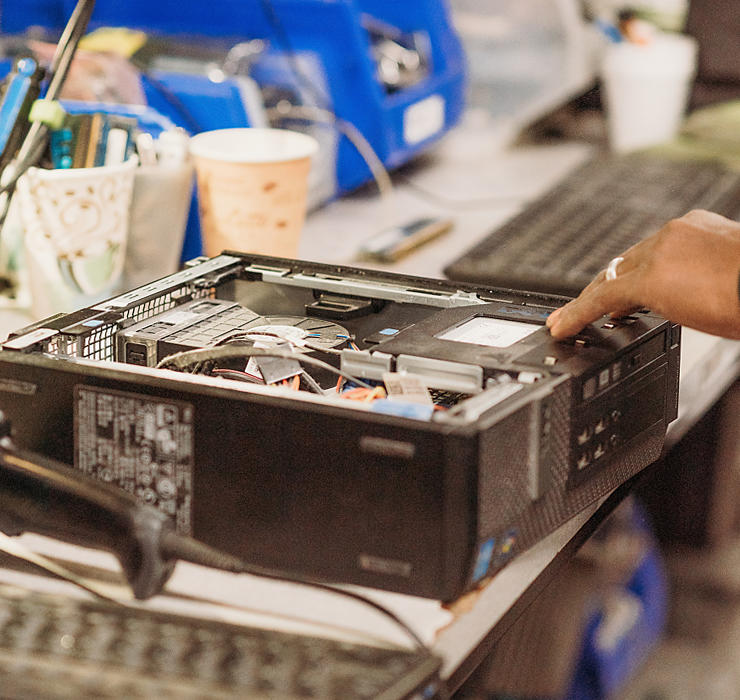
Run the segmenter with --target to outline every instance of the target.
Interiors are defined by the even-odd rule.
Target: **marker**
[[[593,23],[608,40],[613,43],[622,43],[623,38],[619,30],[615,25],[600,18],[596,18]]]
[[[154,146],[154,141],[150,133],[144,132],[140,132],[136,137],[136,147],[142,166],[157,166],[157,159],[156,150]]]

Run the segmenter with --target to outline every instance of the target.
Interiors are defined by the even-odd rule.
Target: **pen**
[[[600,18],[596,18],[593,23],[605,37],[612,43],[622,43],[623,38],[618,28],[613,24]]]
[[[161,133],[156,143],[159,165],[166,167],[179,167],[185,162],[188,152],[188,136],[183,130],[175,129],[176,130],[165,131]]]
[[[146,132],[140,132],[136,137],[136,147],[142,166],[153,166],[157,165],[157,157],[152,136]]]
[[[654,27],[649,23],[640,19],[634,10],[626,9],[619,12],[618,19],[618,28],[620,33],[623,38],[631,43],[642,45],[648,45],[651,41],[654,31]]]

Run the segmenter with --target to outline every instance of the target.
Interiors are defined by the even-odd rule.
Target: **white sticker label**
[[[173,517],[178,533],[192,535],[192,487],[194,464],[194,407],[190,402],[141,394],[104,389],[90,386],[76,386],[75,391],[75,408],[74,419],[75,441],[74,466],[81,471],[107,483],[116,485],[146,503]]]
[[[538,330],[541,326],[522,322],[485,317],[476,317],[435,336],[440,339],[499,348],[508,347]]]
[[[383,379],[388,395],[389,399],[429,405],[433,403],[427,387],[421,378],[417,375],[398,373],[400,372],[384,372]]]
[[[407,144],[414,145],[423,141],[442,131],[445,123],[445,100],[439,95],[435,94],[411,105],[404,111],[404,138]]]

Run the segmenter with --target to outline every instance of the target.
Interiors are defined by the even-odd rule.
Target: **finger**
[[[546,320],[546,325],[551,331],[553,327],[560,322],[559,319],[565,308],[570,306],[573,302],[572,301],[562,307],[557,309],[550,313]],[[588,293],[594,287],[604,281],[605,277],[605,271],[602,271],[599,275],[590,282],[589,285],[582,290],[581,295],[582,296]]]
[[[552,330],[553,327],[560,322],[561,314],[566,313],[566,316],[570,311],[571,307],[574,302],[572,301],[562,307],[557,309],[550,314],[546,320],[546,326]],[[594,289],[605,281],[605,271],[602,270],[582,291],[578,298],[583,297],[593,293]]]
[[[699,228],[707,227],[717,231],[724,232],[734,231],[736,228],[736,223],[715,212],[704,210],[691,210],[680,219]]]
[[[627,273],[614,280],[605,280],[601,274],[578,297],[561,308],[558,313],[551,316],[548,322],[552,336],[557,339],[569,337],[579,332],[583,327],[610,312],[640,307],[639,301],[634,298],[634,274]]]
[[[639,305],[634,306],[616,311],[609,312],[610,318],[618,319],[623,317],[628,316],[644,308],[643,306]]]

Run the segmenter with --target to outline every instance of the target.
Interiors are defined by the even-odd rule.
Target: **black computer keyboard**
[[[0,584],[0,696],[5,699],[44,700],[91,698],[131,699],[250,698],[285,700],[296,698],[347,699],[433,698],[441,661],[426,654],[395,648],[389,649],[237,625],[36,592]]]
[[[732,218],[740,215],[740,173],[729,171],[717,163],[702,161],[681,161],[653,154],[633,154],[617,156],[597,156],[565,177],[551,191],[527,206],[525,210],[488,235],[485,239],[447,267],[444,272],[449,278],[500,287],[576,296],[611,259],[656,230],[669,220],[697,208],[708,209]]]

